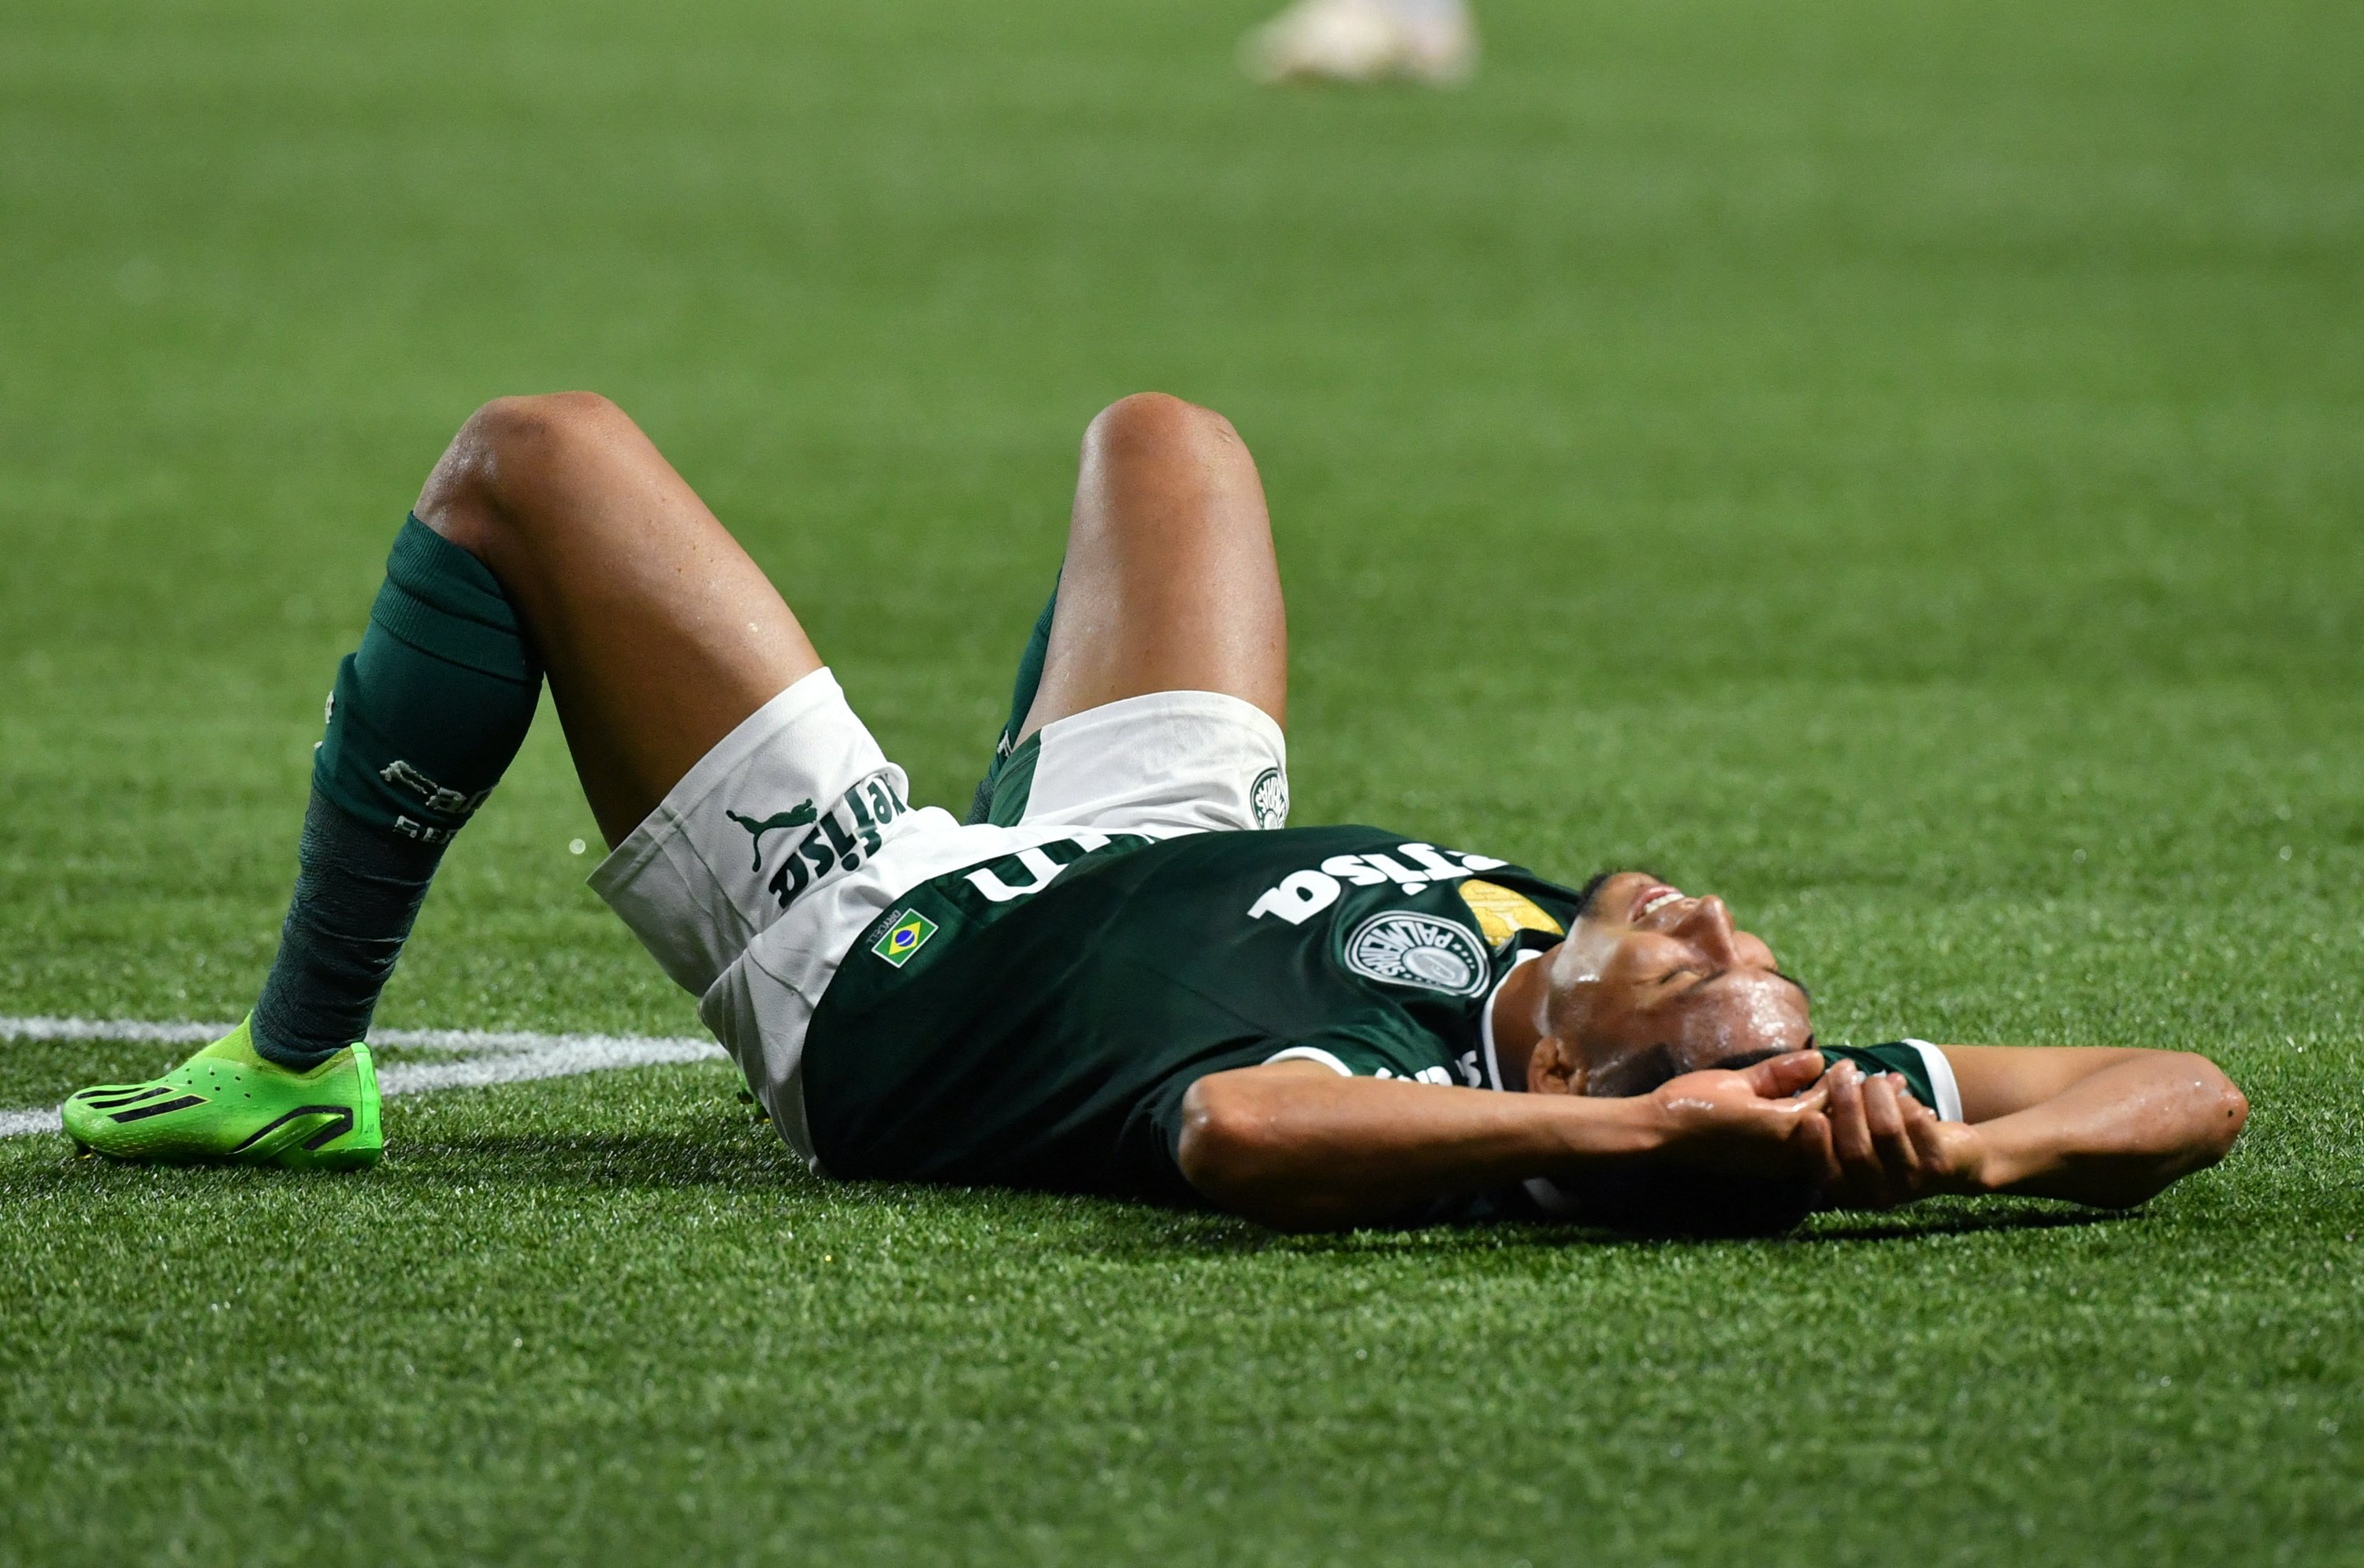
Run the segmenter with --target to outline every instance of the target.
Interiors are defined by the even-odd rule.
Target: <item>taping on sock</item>
[[[253,1029],[258,1053],[289,1066],[307,1066],[363,1036],[446,845],[486,799],[523,741],[539,699],[541,671],[508,600],[491,573],[473,556],[410,517],[397,537],[359,651],[341,661],[313,773],[294,890],[278,952],[255,1008]]]
[[[362,824],[425,844],[445,844],[484,802],[521,744],[539,697],[541,672],[499,583],[480,562],[411,517],[398,535],[360,649],[341,662],[314,770],[314,786]]]

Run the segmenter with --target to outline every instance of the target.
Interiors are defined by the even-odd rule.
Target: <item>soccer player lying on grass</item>
[[[82,1090],[62,1109],[79,1145],[118,1159],[366,1167],[382,1149],[366,1026],[444,847],[484,802],[524,737],[546,671],[588,804],[613,850],[592,879],[733,1055],[785,1140],[818,1171],[840,1177],[1000,1184],[1199,1202],[1290,1228],[1514,1212],[1730,1229],[1779,1227],[1813,1203],[1879,1207],[1928,1193],[2024,1193],[2126,1207],[2225,1153],[2247,1115],[2242,1095],[2204,1058],[2158,1051],[1816,1046],[1806,994],[1722,904],[1626,870],[1574,891],[1490,857],[1362,826],[1286,828],[1284,612],[1261,484],[1245,447],[1221,417],[1163,395],[1126,398],[1088,428],[1061,583],[1025,653],[1008,725],[968,823],[917,806],[774,587],[630,419],[596,395],[496,401],[463,428],[403,527],[359,651],[337,673],[281,945],[253,1011],[237,1029],[159,1082]]]

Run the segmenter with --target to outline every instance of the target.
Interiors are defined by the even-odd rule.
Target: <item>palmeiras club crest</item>
[[[1286,778],[1278,768],[1267,768],[1256,777],[1252,786],[1250,802],[1258,829],[1270,829],[1284,827],[1288,816],[1289,802]]]
[[[1423,914],[1395,911],[1375,915],[1358,926],[1344,943],[1344,959],[1351,970],[1381,983],[1432,990],[1459,995],[1474,995],[1483,989],[1490,973],[1485,956],[1476,939],[1458,923]]]

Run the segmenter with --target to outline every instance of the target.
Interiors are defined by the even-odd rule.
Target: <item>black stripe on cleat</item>
[[[171,1092],[170,1085],[157,1084],[132,1090],[91,1089],[83,1091],[72,1096],[97,1109],[107,1110],[122,1108]]]
[[[118,1123],[128,1123],[206,1104],[206,1098],[202,1095],[189,1095],[171,1101],[113,1113],[109,1118]]]
[[[329,1116],[336,1118],[301,1145],[308,1151],[316,1151],[336,1139],[352,1130],[356,1120],[351,1107],[341,1106],[309,1106],[294,1109],[260,1129],[242,1141],[233,1152],[242,1152],[289,1122],[308,1116]]]

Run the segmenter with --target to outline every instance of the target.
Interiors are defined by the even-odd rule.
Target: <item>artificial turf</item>
[[[1296,818],[1376,820],[1564,874],[1634,861],[1731,899],[1812,984],[1826,1036],[2190,1046],[2224,1061],[2256,1105],[2234,1158],[2128,1218],[2003,1202],[1821,1221],[1780,1243],[1645,1245],[1523,1228],[1288,1240],[1220,1218],[1031,1195],[819,1185],[743,1115],[722,1067],[666,1068],[394,1102],[382,1169],[333,1180],[72,1165],[54,1138],[0,1140],[0,1561],[89,1562],[2364,1562],[2364,14],[2342,3],[1487,2],[1488,69],[1465,93],[1255,92],[1226,59],[1256,5],[820,0],[797,6],[10,0],[0,46],[0,1015],[235,1017],[270,957],[323,695],[426,466],[468,408],[496,393],[587,384],[631,408],[776,578],[922,799],[964,802],[1058,546],[1077,431],[1113,395],[1160,385],[1230,412],[1264,462],[1293,611]],[[380,1017],[385,1024],[693,1031],[693,1014],[581,885],[592,830],[549,718],[452,857]],[[0,1107],[160,1063],[169,1051],[0,1042]]]

